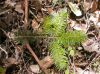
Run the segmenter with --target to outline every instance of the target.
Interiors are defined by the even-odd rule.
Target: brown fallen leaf
[[[38,23],[34,18],[32,21],[32,27],[35,31],[36,30],[38,29],[40,25]]]
[[[100,46],[98,42],[99,41],[97,41],[93,39],[88,39],[86,42],[82,43],[82,46],[85,48],[83,49],[89,52],[95,52],[99,54],[100,54],[100,47],[99,49]]]
[[[86,2],[86,0],[83,4],[84,10],[85,12],[89,10],[91,6],[89,5],[91,5],[90,2]]]
[[[76,74],[99,74],[99,73],[94,71],[89,68],[90,69],[86,69],[84,70],[78,67],[76,67],[75,71],[76,69]]]
[[[38,12],[37,17],[36,15],[37,18],[35,19],[39,22],[42,22],[43,20],[43,16],[41,12]]]
[[[98,11],[96,11],[93,13],[91,15],[89,19],[89,21],[91,21],[96,25],[99,21],[100,11],[96,10]]]
[[[15,2],[11,0],[6,0],[5,3],[5,5],[14,7],[16,3],[17,2]]]
[[[8,67],[14,64],[18,64],[17,60],[14,58],[9,58],[5,60],[4,61],[5,67]]]
[[[50,56],[46,56],[45,58],[41,60],[41,62],[44,68],[46,69],[50,67],[52,64],[53,66],[53,61]]]
[[[15,7],[15,11],[17,11],[19,13],[23,13],[24,15],[24,12],[22,8],[22,5],[21,4],[17,4]]]
[[[92,6],[90,12],[93,12],[97,10],[98,3],[97,0],[93,0]]]
[[[70,24],[71,28],[72,28],[76,30],[84,31],[86,34],[87,30],[87,24],[81,23],[77,23],[76,21],[70,20]]]
[[[53,11],[52,7],[48,7],[47,9],[49,14],[51,14]]]

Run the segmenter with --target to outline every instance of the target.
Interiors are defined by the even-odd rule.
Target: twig
[[[0,11],[0,15],[2,15],[10,11],[12,9],[6,9],[8,10]]]
[[[0,49],[5,52],[6,56],[6,58],[8,58],[8,54],[6,50],[4,50],[0,45]]]
[[[41,69],[42,69],[45,74],[49,74],[48,73],[45,68],[44,68],[42,64],[38,58],[35,53],[32,49],[28,43],[24,44],[26,45],[26,47],[30,52],[35,59],[39,65]]]
[[[25,0],[24,4],[25,2],[25,16],[24,20],[25,28],[27,28],[28,24],[28,0]]]

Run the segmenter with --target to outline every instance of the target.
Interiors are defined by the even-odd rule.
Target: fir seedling
[[[68,18],[68,14],[65,8],[63,9],[62,9],[56,13],[57,12],[52,12],[54,13],[44,18],[43,27],[43,29],[44,33],[48,34],[50,36],[56,37],[56,40],[55,37],[51,43],[50,41],[49,48],[49,49],[51,53],[51,57],[52,57],[54,62],[56,66],[59,70],[63,70],[67,68],[68,66],[68,57],[67,59],[66,55],[74,55],[73,47],[78,45],[83,41],[85,40],[86,36],[83,32],[74,30],[65,30],[67,26],[67,21],[66,21]],[[68,49],[70,49],[69,47],[73,48],[70,50],[70,53]],[[67,51],[65,50],[67,47]]]

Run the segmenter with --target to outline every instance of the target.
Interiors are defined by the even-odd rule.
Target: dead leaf
[[[97,73],[90,69],[83,70],[83,69],[76,67],[76,74],[100,74],[98,73]]]
[[[5,67],[6,67],[10,66],[14,64],[18,64],[17,60],[14,58],[9,58],[5,60],[4,61]]]
[[[89,19],[89,21],[91,21],[96,25],[99,21],[100,11],[96,10],[98,11],[96,11],[93,13],[91,15]]]
[[[98,52],[96,53],[100,54],[100,47],[99,49],[100,46],[98,42],[99,41],[97,41],[93,39],[88,39],[86,42],[82,43],[82,46],[85,48],[83,49],[89,52]]]
[[[17,4],[15,7],[15,11],[17,11],[19,13],[24,13],[23,8],[22,10],[22,5],[21,4]]]
[[[73,4],[72,2],[68,2],[68,4],[72,12],[77,16],[81,16],[82,15],[82,11],[80,9],[77,4]]]
[[[52,7],[48,7],[47,9],[49,14],[51,14],[53,11]]]
[[[90,2],[85,1],[83,4],[84,10],[87,11],[89,10],[91,6],[89,5],[91,5]]]
[[[38,22],[42,22],[43,21],[43,17],[41,12],[38,12],[37,16],[37,20]]]
[[[31,71],[32,72],[34,72],[32,74],[36,73],[40,73],[40,67],[37,65],[30,65],[29,68]]]
[[[46,56],[45,58],[41,60],[41,62],[43,65],[43,66],[45,69],[49,67],[53,64],[53,61],[50,56]]]
[[[75,22],[77,21],[69,20],[71,21],[70,26],[76,30],[84,31],[86,34],[87,30],[87,25],[83,23],[80,23],[82,24]]]
[[[38,29],[40,25],[38,23],[34,18],[32,21],[32,27],[35,31],[36,30]]]
[[[93,0],[92,5],[90,12],[92,12],[96,11],[98,4],[96,0]]]
[[[5,3],[7,5],[11,6],[15,6],[16,3],[14,1],[10,0],[6,0]]]

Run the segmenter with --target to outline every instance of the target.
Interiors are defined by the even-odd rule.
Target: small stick
[[[25,12],[24,16],[25,15],[24,21],[25,27],[25,29],[27,29],[28,23],[28,0],[26,0],[24,1],[25,5],[25,9],[24,14]]]
[[[6,56],[6,58],[8,58],[8,54],[7,51],[0,46],[0,50],[4,52],[5,52]]]
[[[8,10],[0,11],[0,15],[2,15],[12,10],[10,9],[6,9]]]
[[[45,74],[49,74],[48,73],[45,68],[44,68],[42,64],[38,58],[35,53],[30,46],[29,43],[26,43],[26,47],[30,52],[37,62],[42,70]]]

